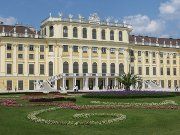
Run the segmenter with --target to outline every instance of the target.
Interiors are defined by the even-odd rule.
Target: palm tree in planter
[[[133,86],[133,88],[135,88],[137,83],[142,84],[142,80],[139,76],[129,73],[128,74],[124,74],[121,76],[117,78],[120,83],[124,85],[125,89],[125,90],[129,91],[131,86]]]

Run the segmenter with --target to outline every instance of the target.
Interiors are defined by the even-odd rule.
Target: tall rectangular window
[[[18,64],[18,74],[23,74],[23,64]]]
[[[134,74],[134,67],[131,67],[131,74]]]
[[[141,51],[138,51],[138,56],[141,56]]]
[[[23,90],[23,80],[18,80],[18,90]]]
[[[149,67],[146,67],[146,75],[149,75]]]
[[[29,64],[29,74],[34,74],[34,64]]]
[[[161,80],[161,87],[164,88],[164,80]]]
[[[138,74],[141,75],[142,75],[142,67],[138,67]]]
[[[168,80],[168,88],[171,88],[171,80]]]
[[[53,52],[53,45],[49,45],[49,52]]]
[[[163,75],[163,67],[161,67],[160,70],[160,75]]]
[[[34,45],[29,45],[29,51],[34,51]]]
[[[106,54],[106,48],[104,47],[102,47],[101,52],[102,50],[102,54]]]
[[[40,45],[40,52],[44,52],[44,45]]]
[[[29,90],[34,90],[34,80],[29,80]]]
[[[176,68],[173,68],[173,75],[177,75]]]
[[[29,59],[34,59],[34,54],[29,54]]]
[[[88,49],[88,47],[87,46],[83,46],[82,49],[83,53],[87,53]]]
[[[8,74],[12,74],[12,64],[7,64],[7,71],[6,69],[7,73]]]
[[[155,52],[152,53],[153,57],[157,56],[156,55]]]
[[[7,44],[6,46],[6,50],[12,50],[12,44]]]
[[[145,56],[148,57],[149,56],[149,52],[147,51],[145,51]]]
[[[167,75],[170,75],[170,68],[167,68]]]
[[[18,47],[18,51],[23,51],[23,44],[19,44]]]
[[[156,67],[153,67],[153,75],[156,75]]]
[[[6,59],[7,58],[12,58],[12,57],[11,53],[7,53]]]
[[[122,32],[122,31],[119,31],[119,41],[122,41],[123,39],[122,35],[123,37]]]
[[[92,47],[92,51],[93,53],[97,53],[98,48],[96,47]]]
[[[18,54],[18,58],[21,59],[23,59],[23,54]]]
[[[12,80],[7,80],[7,90],[12,90]]]
[[[44,64],[40,64],[40,74],[43,75],[44,75]]]
[[[177,81],[178,80],[174,80],[174,88],[178,86]]]

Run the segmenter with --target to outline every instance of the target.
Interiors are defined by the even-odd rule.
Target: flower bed
[[[88,113],[74,114],[73,117],[74,119],[83,118],[88,118],[94,116],[110,116],[114,118],[98,121],[89,120],[83,121],[76,121],[78,120],[72,121],[60,121],[52,120],[48,120],[38,117],[38,115],[40,115],[42,113],[54,111],[62,108],[60,107],[52,107],[54,108],[44,109],[40,110],[32,112],[33,113],[28,114],[27,118],[32,121],[38,123],[48,124],[52,125],[50,124],[57,125],[55,124],[64,125],[75,125],[73,126],[80,125],[97,125],[110,124],[116,122],[118,122],[126,119],[126,115],[114,113]]]
[[[88,98],[155,98],[170,97],[176,96],[176,94],[174,93],[169,92],[153,91],[102,91],[98,92],[91,92],[83,95],[83,97]]]
[[[7,99],[0,101],[0,105],[9,107],[13,107],[22,106],[15,101],[16,100],[10,99]]]

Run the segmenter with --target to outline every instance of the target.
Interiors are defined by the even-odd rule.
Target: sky
[[[68,17],[69,14],[72,14],[76,19],[79,13],[80,14],[88,19],[89,15],[96,12],[103,21],[107,18],[111,18],[111,21],[120,20],[118,21],[130,24],[133,26],[133,30],[132,34],[152,36],[165,37],[180,38],[180,0],[0,0],[0,20],[9,25],[17,23],[21,23],[25,25],[30,25],[38,29],[39,29],[42,20],[48,17],[50,12],[54,16],[58,16],[58,12],[63,13],[63,17]]]

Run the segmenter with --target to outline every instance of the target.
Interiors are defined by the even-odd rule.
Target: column
[[[62,45],[59,45],[59,57],[58,55],[59,59],[59,71],[58,71],[61,75],[63,72],[63,68],[62,64],[63,66],[62,56],[62,52],[63,50]]]
[[[66,79],[67,78],[63,77],[63,89],[66,89]]]
[[[128,49],[127,47],[124,51],[124,72],[127,73],[129,72],[129,61],[128,63],[129,59]]]
[[[111,65],[110,58],[110,48],[107,48],[107,53],[106,51],[107,55],[107,73],[110,74],[110,63]]]
[[[83,90],[89,90],[89,86],[88,81],[89,83],[89,79],[90,78],[86,77],[84,79],[84,85]]]
[[[94,90],[99,90],[98,83],[98,75],[97,73],[95,80],[95,85],[93,89]]]
[[[92,73],[92,54],[91,56],[92,52],[92,47],[88,47],[88,57],[89,55],[88,60],[88,73]]]
[[[83,62],[82,61],[82,46],[79,46],[79,74],[82,74],[83,73],[82,66]]]
[[[17,47],[14,43],[13,48],[13,68],[12,66],[13,71],[13,75],[16,76],[17,74],[17,60],[16,62],[17,58]]]
[[[115,74],[119,76],[119,60],[118,55],[119,53],[117,48],[115,51],[116,58],[115,67]]]
[[[109,83],[109,79],[110,78],[106,77],[105,82],[105,88],[107,91]]]
[[[73,73],[73,65],[72,58],[73,60],[72,55],[72,46],[69,46],[69,57],[70,55],[69,62],[69,73]]]

